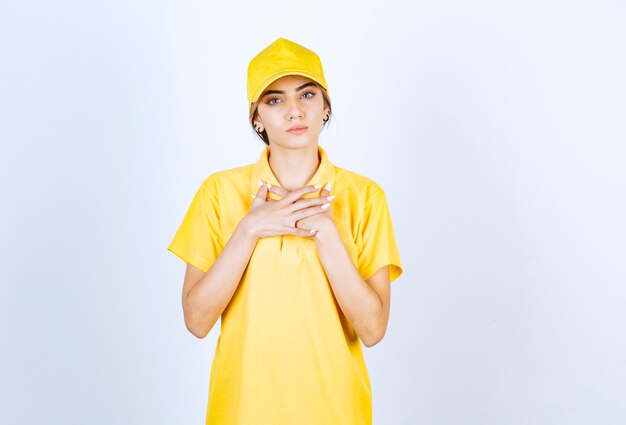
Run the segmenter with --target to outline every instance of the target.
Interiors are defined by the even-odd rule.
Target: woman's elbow
[[[205,338],[208,334],[210,332],[202,330],[192,327],[193,326],[186,325],[187,330],[193,335],[199,339],[201,339]]]
[[[376,345],[377,344],[384,338],[386,332],[385,328],[381,331],[371,335],[366,338],[362,339],[363,344],[367,347],[370,348]]]
[[[196,320],[190,317],[186,313],[185,318],[185,324],[186,328],[191,334],[200,339],[205,338],[209,333],[213,325],[208,326],[204,323],[200,323]]]

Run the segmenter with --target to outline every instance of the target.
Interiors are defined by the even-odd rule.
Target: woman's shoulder
[[[222,188],[229,188],[235,186],[244,186],[248,184],[250,179],[254,164],[248,164],[246,165],[214,171],[207,175],[201,184],[208,189],[216,191]]]
[[[335,186],[336,190],[347,190],[362,195],[366,198],[371,198],[377,195],[382,195],[385,193],[383,189],[374,179],[353,171],[335,165]]]

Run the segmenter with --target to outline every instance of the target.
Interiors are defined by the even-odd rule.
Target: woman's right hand
[[[289,193],[280,200],[267,199],[268,188],[265,183],[259,187],[249,213],[244,218],[245,222],[252,234],[258,238],[288,234],[306,237],[312,237],[316,234],[304,229],[298,228],[294,225],[298,220],[321,213],[326,211],[320,206],[330,202],[324,197],[313,197],[300,199],[303,195],[320,190],[314,186],[305,186]]]

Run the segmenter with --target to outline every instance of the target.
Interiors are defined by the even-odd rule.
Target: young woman
[[[372,424],[372,394],[361,343],[370,348],[384,338],[390,309],[390,283],[403,273],[384,190],[371,179],[332,164],[317,138],[331,115],[330,97],[319,57],[309,49],[280,37],[251,60],[248,70],[248,97],[251,123],[266,145],[256,163],[212,173],[203,181],[168,249],[187,263],[182,295],[185,324],[192,334],[203,339],[221,316],[221,329],[211,370],[206,423],[212,425],[331,425]]]

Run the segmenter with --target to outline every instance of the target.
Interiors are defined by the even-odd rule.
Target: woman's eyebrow
[[[294,91],[296,92],[303,89],[304,88],[313,85],[315,85],[316,84],[312,82],[308,82],[298,87],[296,87]],[[273,94],[285,94],[285,91],[281,90],[269,90],[265,93],[264,98],[266,95]]]

